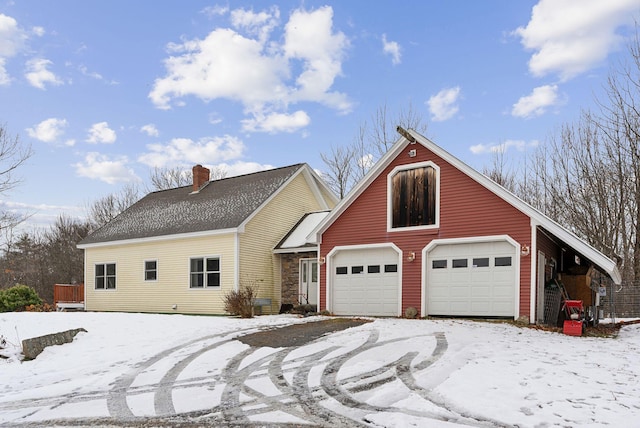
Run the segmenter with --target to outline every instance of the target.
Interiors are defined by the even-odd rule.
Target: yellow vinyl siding
[[[272,298],[272,311],[279,310],[281,297],[280,290],[280,278],[278,256],[273,254],[273,249],[282,238],[286,235],[305,213],[322,209],[311,191],[302,173],[298,175],[261,209],[245,226],[244,233],[240,233],[240,285],[247,284],[254,284],[259,287],[259,298]]]
[[[85,272],[86,290],[85,301],[86,309],[92,311],[109,311],[214,314],[224,314],[223,296],[230,290],[235,289],[235,233],[230,234],[166,240],[85,249]],[[216,256],[220,257],[221,288],[191,289],[189,285],[190,258]],[[95,263],[116,263],[116,290],[95,290]],[[157,281],[144,281],[144,264],[145,260],[157,260]],[[177,305],[177,310],[172,309],[173,305]]]

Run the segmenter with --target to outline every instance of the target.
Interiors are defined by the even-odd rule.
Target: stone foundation
[[[282,287],[281,292],[282,304],[289,304],[298,305],[299,303],[300,260],[303,259],[317,258],[317,253],[313,251],[311,252],[306,252],[287,254],[281,254],[281,269]]]

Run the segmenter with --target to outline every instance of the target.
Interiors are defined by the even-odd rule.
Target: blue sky
[[[153,167],[221,166],[231,175],[303,162],[322,172],[320,153],[355,140],[359,127],[385,105],[392,116],[411,105],[427,124],[426,136],[478,170],[491,162],[491,149],[502,144],[514,162],[546,141],[562,124],[577,120],[580,110],[595,107],[594,97],[601,96],[610,68],[626,58],[626,45],[640,14],[640,0],[440,1],[342,1],[338,2],[296,1],[262,2],[168,1],[0,0],[0,124],[34,149],[34,155],[19,172],[24,182],[10,193],[0,195],[0,208],[32,214],[30,225],[51,223],[60,213],[82,217],[91,202],[134,182],[143,187]]]

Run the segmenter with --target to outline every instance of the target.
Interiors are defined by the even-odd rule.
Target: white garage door
[[[399,257],[397,252],[388,247],[367,249],[341,250],[334,254],[331,259],[332,277],[331,299],[332,303],[332,312],[338,315],[395,316],[399,316],[399,278],[398,269]]]
[[[429,315],[514,317],[515,313],[516,279],[516,256],[515,247],[506,241],[438,245],[431,250],[426,258],[427,284],[427,311]]]

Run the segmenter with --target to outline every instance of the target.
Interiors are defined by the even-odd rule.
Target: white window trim
[[[415,163],[396,166],[387,176],[387,232],[400,232],[420,230],[438,229],[440,220],[440,167],[431,161],[425,161],[423,162]],[[425,167],[430,167],[434,168],[436,176],[436,190],[435,224],[430,225],[414,226],[394,228],[393,225],[393,176],[399,172],[420,168],[424,168]]]
[[[94,291],[103,292],[107,292],[116,291],[118,286],[118,272],[117,263],[114,261],[108,261],[106,262],[98,262],[94,263],[93,276],[93,289]],[[96,285],[96,274],[95,270],[97,265],[104,265],[105,267],[105,281],[106,279],[106,265],[110,265],[108,264],[114,264],[116,268],[116,284],[115,288],[106,288],[106,281],[105,284],[105,288],[97,288]]]
[[[158,281],[159,273],[159,267],[158,269],[159,264],[157,259],[147,259],[143,261],[143,281],[146,282],[156,282]],[[148,262],[155,262],[156,264],[155,273],[156,271],[156,278],[154,279],[147,279],[146,276],[147,269],[146,268],[146,263]]]
[[[190,256],[188,260],[188,264],[187,269],[188,277],[187,286],[189,290],[218,290],[222,289],[222,255],[197,255],[195,256]],[[202,287],[191,287],[191,261],[194,259],[215,259],[216,257],[219,261],[220,286],[210,286],[206,285]],[[204,280],[206,283],[206,270],[204,272]],[[206,262],[204,268],[206,269]]]

